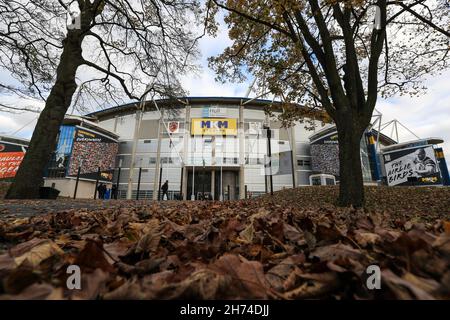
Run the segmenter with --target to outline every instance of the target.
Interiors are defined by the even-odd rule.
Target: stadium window
[[[156,164],[156,158],[152,157],[150,157],[149,160],[149,164]]]
[[[144,140],[143,142],[144,144],[148,144],[151,143],[151,140]]]
[[[297,160],[297,165],[300,166],[309,166],[311,165],[311,161],[309,160]]]

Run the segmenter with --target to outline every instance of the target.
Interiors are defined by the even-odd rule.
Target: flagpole
[[[224,197],[223,196],[223,165],[225,161],[226,151],[226,136],[224,135],[222,135],[222,153],[221,170],[220,189],[220,196],[219,200],[222,201],[223,201]]]
[[[193,164],[192,162],[193,169],[192,182],[192,186],[191,201],[194,201],[195,199],[195,149],[196,151],[195,142],[195,134],[193,137],[194,146],[193,151]]]

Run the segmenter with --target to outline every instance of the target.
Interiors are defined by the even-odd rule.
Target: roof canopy
[[[409,141],[389,146],[382,147],[382,152],[386,152],[400,149],[404,149],[418,146],[429,145],[433,145],[443,143],[444,141],[442,138],[432,137],[428,138]]]

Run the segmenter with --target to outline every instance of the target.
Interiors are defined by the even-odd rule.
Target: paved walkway
[[[94,200],[82,199],[78,200],[68,199],[59,199],[57,200],[0,200],[0,219],[19,218],[25,218],[41,214],[52,213],[71,210],[99,210],[114,207],[114,208],[121,207],[125,207],[130,205],[130,201],[136,206],[136,202],[142,202],[143,205],[149,203],[149,201],[122,200]]]
[[[62,212],[72,210],[100,210],[110,208],[126,208],[144,206],[150,205],[153,201],[151,200],[111,200],[73,199],[61,198],[56,200],[0,200],[0,219],[20,218],[24,218],[42,214]],[[162,208],[181,202],[172,200],[173,201],[160,201],[158,205]]]

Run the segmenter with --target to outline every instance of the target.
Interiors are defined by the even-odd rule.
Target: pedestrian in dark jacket
[[[106,199],[107,189],[107,185],[105,184],[103,184],[102,189],[102,199]]]
[[[113,199],[117,200],[118,193],[117,186],[118,185],[114,184],[112,185],[111,194],[111,199]]]
[[[102,197],[102,184],[99,184],[97,187],[97,191],[98,199],[101,199]]]
[[[164,195],[166,195],[168,200],[168,181],[167,179],[164,184],[161,187],[162,195],[161,200],[164,200]]]
[[[102,183],[98,186],[97,190],[98,192],[98,198],[100,199],[104,199],[105,197],[106,189],[106,185]]]

